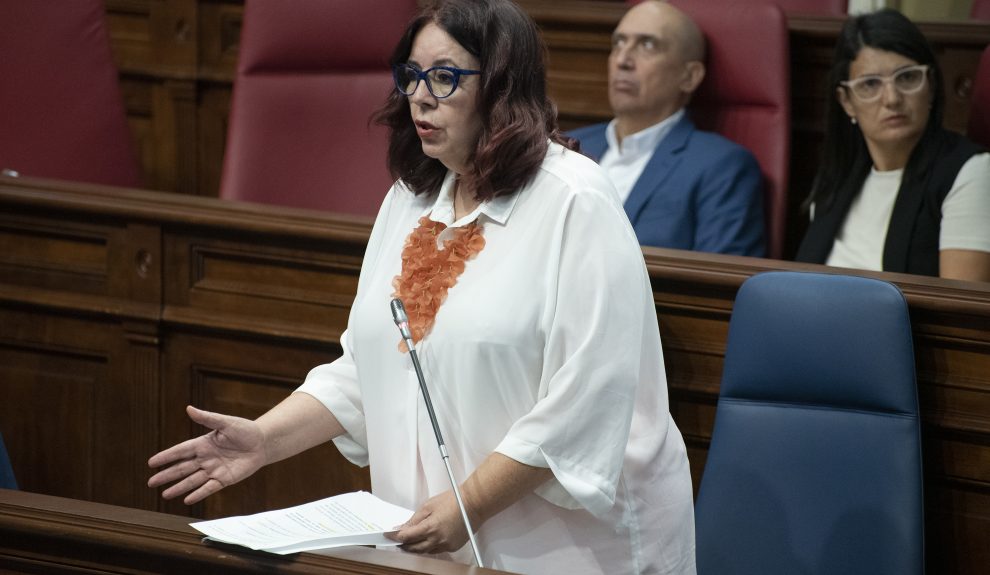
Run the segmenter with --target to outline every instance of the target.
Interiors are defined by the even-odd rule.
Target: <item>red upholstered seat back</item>
[[[791,14],[828,15],[835,16],[845,16],[848,11],[848,0],[773,0],[773,2],[782,8],[786,13]],[[741,0],[735,0],[737,3]]]
[[[141,186],[141,174],[120,91],[117,69],[112,59],[105,23],[105,8],[102,0],[75,0],[71,2],[0,0],[0,20],[3,24],[0,42],[0,167],[17,171],[23,175],[134,187]]]
[[[220,193],[225,198],[374,216],[392,182],[386,166],[387,131],[368,120],[394,87],[387,59],[416,9],[416,0],[246,0]]]
[[[978,66],[972,92],[967,132],[968,137],[974,141],[990,148],[990,44],[982,53]]]
[[[680,5],[691,4],[713,4],[719,6],[728,6],[739,4],[771,2],[781,7],[784,12],[790,14],[820,15],[829,16],[845,16],[848,12],[848,0],[681,0]],[[625,0],[628,5],[636,4],[644,0]],[[974,3],[986,2],[989,0],[974,0]]]
[[[719,133],[749,149],[755,156],[766,179],[765,204],[769,257],[782,258],[784,248],[789,170],[791,125],[789,39],[786,20],[782,10],[775,4],[748,2],[717,4],[687,0],[676,0],[672,2],[690,15],[706,36],[707,46],[706,76],[689,106],[693,120],[700,128]]]
[[[990,20],[990,0],[973,0],[970,13],[971,18],[982,20]]]

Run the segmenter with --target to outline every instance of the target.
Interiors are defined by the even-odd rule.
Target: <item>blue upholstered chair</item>
[[[698,575],[769,574],[916,574],[924,572],[922,465],[914,355],[907,305],[901,292],[890,283],[861,277],[795,272],[767,272],[748,279],[739,290],[731,317],[723,375],[711,445],[696,504]]]
[[[0,436],[0,488],[7,489],[17,489],[17,485],[10,462],[9,457],[1,434]]]

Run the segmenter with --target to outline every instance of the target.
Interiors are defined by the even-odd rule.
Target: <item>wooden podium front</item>
[[[405,553],[362,547],[347,547],[330,550],[325,554],[304,553],[281,556],[233,546],[203,543],[201,534],[189,526],[190,519],[186,517],[25,492],[0,489],[0,573],[190,573],[231,574],[259,573],[270,574],[377,575],[419,574],[440,575],[495,575],[506,572],[463,565]]]

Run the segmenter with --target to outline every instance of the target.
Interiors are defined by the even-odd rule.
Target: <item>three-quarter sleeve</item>
[[[360,466],[368,466],[368,447],[364,413],[360,388],[355,365],[348,340],[348,332],[344,331],[341,338],[343,352],[342,356],[333,362],[317,366],[309,372],[304,382],[296,391],[309,394],[322,403],[345,429],[346,433],[333,440],[339,451],[351,462]]]

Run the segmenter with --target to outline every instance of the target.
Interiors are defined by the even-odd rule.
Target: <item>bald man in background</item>
[[[613,33],[608,66],[609,100],[615,118],[610,122],[580,128],[568,134],[580,140],[582,152],[599,162],[614,183],[641,245],[763,257],[765,253],[762,173],[750,151],[716,134],[697,130],[684,109],[705,76],[705,45],[702,33],[686,14],[666,2],[648,0],[632,7],[624,16]]]

